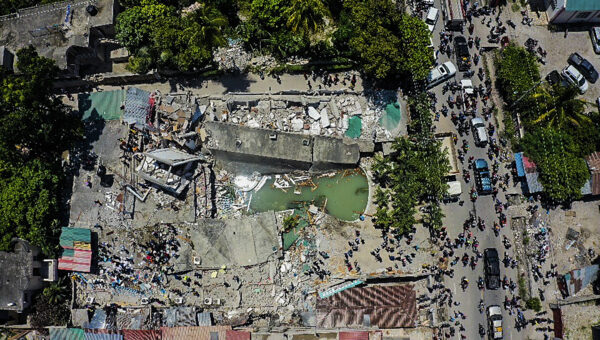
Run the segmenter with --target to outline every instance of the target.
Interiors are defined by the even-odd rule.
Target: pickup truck
[[[493,305],[488,307],[487,315],[488,319],[489,331],[488,330],[489,335],[489,339],[498,340],[503,338],[502,315],[501,307],[497,305]]]
[[[493,189],[490,176],[491,177],[487,162],[483,159],[478,159],[474,161],[474,169],[475,179],[477,190],[479,194],[488,194],[492,193]]]
[[[458,67],[459,71],[466,71],[470,69],[471,65],[471,57],[468,46],[466,38],[463,36],[458,36],[454,38],[454,43]]]
[[[500,286],[500,273],[498,251],[494,248],[487,248],[484,252],[484,270],[486,285],[487,289],[494,290],[498,289]]]

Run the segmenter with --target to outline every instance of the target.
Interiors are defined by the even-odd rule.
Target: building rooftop
[[[39,248],[30,245],[27,241],[16,239],[14,245],[14,252],[0,252],[0,289],[0,310],[10,310],[20,312],[28,306],[24,300],[24,294],[30,287],[30,282],[33,276],[33,264],[34,256],[39,253]]]
[[[14,52],[24,47],[33,45],[40,55],[55,60],[58,67],[66,70],[67,65],[75,62],[69,55],[71,51],[75,52],[78,47],[89,48],[92,35],[89,30],[94,27],[113,25],[116,16],[117,4],[115,0],[91,0],[93,1],[62,2],[22,9],[15,13],[0,18],[0,44],[5,46]],[[92,16],[86,11],[86,7],[91,4],[97,8],[97,13]]]
[[[566,9],[570,11],[596,11],[600,10],[600,1],[596,0],[569,0],[564,2],[566,2]]]

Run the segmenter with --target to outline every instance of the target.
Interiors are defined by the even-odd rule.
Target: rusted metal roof
[[[393,285],[391,286],[374,286],[348,289],[328,298],[317,300],[317,326],[324,328],[374,326],[381,328],[415,327],[417,320],[416,295],[413,285]]]
[[[585,158],[587,162],[591,173],[591,189],[592,195],[600,195],[600,152],[595,152]]]
[[[231,326],[206,326],[202,327],[161,327],[162,335],[162,340],[178,340],[182,339],[195,340],[226,340],[226,331],[231,330]]]
[[[369,340],[369,332],[361,331],[354,331],[352,332],[340,332],[339,335],[339,340]]]
[[[227,330],[226,333],[226,340],[250,340],[251,338],[251,333],[247,331],[241,331]]]
[[[559,308],[553,308],[552,310],[553,314],[554,326],[554,334],[555,338],[560,339],[564,338],[563,337],[563,326],[561,309]]]
[[[122,331],[124,340],[160,340],[162,339],[160,330],[124,330]]]

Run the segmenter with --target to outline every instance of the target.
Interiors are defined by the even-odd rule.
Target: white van
[[[485,124],[482,118],[477,117],[471,119],[471,125],[474,136],[476,146],[484,147],[487,144],[488,140],[487,132],[485,126]]]
[[[429,28],[430,32],[433,32],[439,16],[439,11],[438,9],[434,7],[430,7],[427,14],[426,19],[425,21]]]

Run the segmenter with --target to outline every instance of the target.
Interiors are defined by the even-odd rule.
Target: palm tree
[[[583,113],[589,103],[582,99],[576,98],[578,95],[578,90],[575,86],[566,87],[559,84],[549,88],[541,86],[536,92],[531,95],[531,101],[538,104],[539,112],[543,112],[531,123],[535,124],[543,124],[548,127],[553,127],[561,129],[567,126],[578,128],[587,123],[591,123],[591,119]]]
[[[198,34],[201,41],[208,44],[213,47],[225,45],[226,41],[222,33],[222,29],[226,26],[228,22],[226,17],[221,14],[217,9],[211,6],[203,4],[190,15],[190,18],[199,24],[200,28]]]
[[[44,289],[42,294],[47,298],[49,303],[54,304],[60,304],[66,301],[67,295],[67,287],[65,284],[64,277],[62,277],[56,282],[52,283]]]
[[[291,7],[288,8],[285,13],[288,18],[287,25],[294,33],[301,32],[306,35],[320,31],[324,22],[324,18],[330,14],[328,10],[321,0],[294,0]]]

